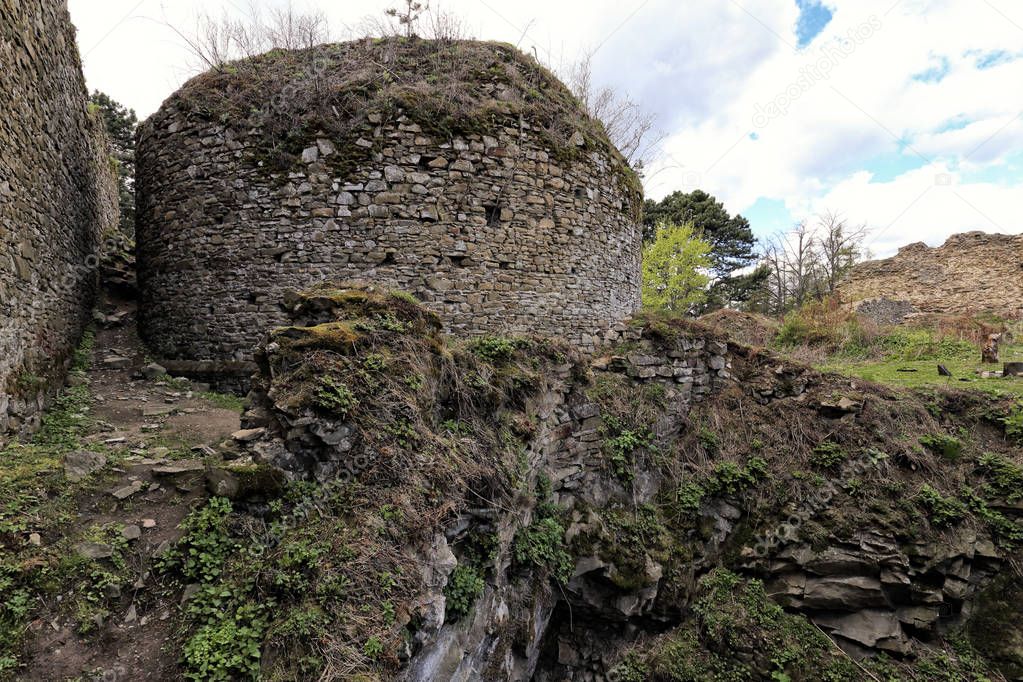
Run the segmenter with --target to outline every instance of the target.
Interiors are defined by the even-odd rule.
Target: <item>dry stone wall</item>
[[[966,313],[989,312],[1016,318],[1023,317],[1023,235],[1009,235],[969,232],[950,236],[941,247],[929,248],[923,242],[906,245],[892,258],[862,263],[854,267],[838,289],[841,299],[879,322],[897,322],[913,312],[946,313]]]
[[[264,330],[287,320],[281,294],[324,280],[368,281],[409,291],[441,316],[450,332],[468,335],[529,332],[562,337],[583,347],[593,347],[609,327],[637,309],[640,290],[638,196],[622,179],[621,160],[601,151],[586,150],[580,137],[574,161],[558,161],[539,130],[524,121],[446,138],[427,132],[399,110],[389,118],[372,113],[356,126],[353,146],[323,136],[310,135],[298,165],[289,172],[271,172],[262,159],[266,135],[258,128],[243,129],[208,120],[172,99],[143,126],[138,145],[138,247],[143,337],[159,355],[172,359],[246,361]]]
[[[0,59],[4,73],[0,83],[0,99],[7,108],[0,122],[0,271],[0,439],[6,433],[31,431],[46,398],[60,381],[90,311],[96,284],[101,233],[117,223],[117,191],[101,124],[90,112],[73,28],[64,2],[53,0],[0,0]]]

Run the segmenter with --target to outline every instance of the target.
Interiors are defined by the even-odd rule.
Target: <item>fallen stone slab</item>
[[[239,442],[250,442],[260,438],[265,434],[266,429],[262,427],[249,429],[244,429],[237,431],[232,434],[233,439]]]
[[[154,467],[151,471],[154,476],[172,476],[205,470],[205,464],[200,460],[180,460],[172,463]]]
[[[110,355],[102,358],[101,363],[105,369],[127,369],[131,367],[133,361],[129,358],[114,355]]]
[[[170,415],[177,411],[177,408],[173,406],[167,407],[150,407],[142,408],[141,413],[143,417],[157,417]]]
[[[114,497],[120,500],[123,500],[136,494],[144,488],[145,484],[141,481],[133,481],[130,485],[124,486],[115,490],[111,493]]]

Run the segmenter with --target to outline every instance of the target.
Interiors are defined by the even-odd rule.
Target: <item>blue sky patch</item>
[[[824,29],[831,20],[833,15],[832,11],[819,0],[796,0],[796,4],[800,11],[796,28],[796,34],[799,48],[803,48],[810,44],[815,37]]]
[[[949,59],[943,55],[938,57],[932,57],[932,62],[936,62],[933,66],[921,72],[911,75],[911,79],[919,82],[930,83],[940,83],[948,74],[951,67]]]
[[[908,172],[926,165],[927,162],[906,148],[901,151],[888,153],[865,161],[861,166],[872,174],[870,183],[878,183],[891,182],[896,178]]]
[[[1004,50],[995,50],[986,52],[980,52],[975,55],[975,65],[977,69],[982,70],[990,68],[1016,60],[1019,56]]]
[[[792,228],[795,222],[794,218],[787,208],[783,200],[764,197],[759,197],[755,203],[741,213],[748,219],[752,230],[757,237],[762,238],[769,237],[781,232],[785,232]]]

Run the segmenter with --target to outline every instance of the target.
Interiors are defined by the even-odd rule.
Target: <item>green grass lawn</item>
[[[898,358],[876,359],[872,360],[831,358],[817,368],[823,371],[831,371],[880,383],[915,388],[942,387],[979,390],[1002,396],[1023,396],[1023,377],[981,379],[977,371],[1001,370],[1003,365],[985,365],[980,362],[980,349],[970,357],[961,356],[919,360]],[[1023,344],[1001,348],[1000,361],[1023,361]],[[953,374],[952,378],[939,376],[937,369],[938,364],[942,364]],[[899,371],[912,369],[917,371]]]

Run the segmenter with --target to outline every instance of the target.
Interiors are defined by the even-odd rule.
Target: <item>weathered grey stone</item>
[[[106,465],[107,459],[103,454],[88,451],[78,450],[67,454],[64,458],[64,472],[67,479],[72,482],[78,482],[90,474],[101,469]]]
[[[113,556],[113,548],[108,544],[92,542],[84,542],[76,545],[75,550],[78,554],[86,558],[95,560],[107,558]]]

